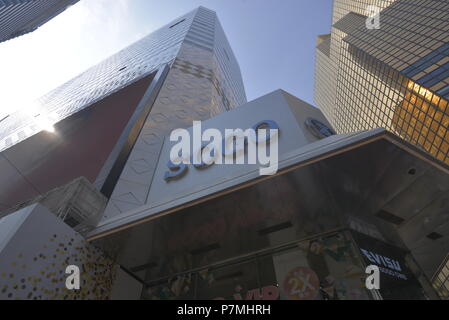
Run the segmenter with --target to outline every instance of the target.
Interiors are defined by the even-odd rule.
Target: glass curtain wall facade
[[[246,97],[238,63],[214,12],[204,7],[200,7],[168,24],[96,65],[35,101],[23,106],[23,110],[0,119],[0,152],[43,130],[41,122],[56,123],[84,109],[156,71],[165,65],[172,66],[172,75],[180,83],[175,91],[173,85],[166,85],[173,96],[162,99],[166,104],[176,99],[181,107],[185,105],[201,104],[205,113],[215,114],[245,103]],[[202,79],[211,86],[198,83]]]
[[[383,1],[365,0],[334,0],[333,26],[330,35],[320,36],[316,52],[315,102],[339,133],[364,130],[380,127],[384,127],[421,148],[438,159],[448,163],[449,141],[449,111],[448,107],[449,89],[449,30],[446,19],[449,13],[449,5],[448,1],[394,0]],[[381,8],[379,29],[367,29],[366,24],[369,4]]]
[[[449,300],[449,254],[448,256],[442,264],[439,270],[435,274],[434,278],[433,279],[433,285],[434,289],[438,292],[439,296],[443,299]]]
[[[15,38],[33,31],[53,18],[64,11],[68,7],[78,2],[79,0],[5,0],[0,2],[0,42],[6,41]]]
[[[0,153],[12,163],[12,159],[20,156],[21,146],[33,139],[40,140],[34,145],[35,163],[18,168],[25,177],[30,172],[40,176],[42,169],[36,165],[50,162],[45,157],[49,149],[66,155],[71,153],[61,150],[66,144],[61,143],[64,124],[69,120],[82,114],[91,120],[93,132],[89,133],[94,141],[101,132],[95,132],[95,120],[100,131],[108,118],[93,120],[93,115],[100,105],[113,105],[118,112],[128,109],[127,120],[113,137],[112,149],[107,149],[106,160],[101,159],[100,167],[89,173],[88,180],[111,199],[104,215],[110,217],[141,205],[150,185],[164,137],[174,129],[192,126],[193,120],[205,120],[245,103],[246,95],[238,63],[215,12],[203,7],[199,7],[169,23],[145,37],[26,106],[20,111],[0,119]],[[117,155],[123,155],[123,145],[129,148],[123,157],[127,162],[113,174],[119,176],[105,188],[116,165]],[[70,181],[51,180],[49,186],[35,191],[41,194]],[[137,128],[132,135],[127,131],[122,130],[131,115],[128,124]],[[79,165],[66,165],[65,172],[74,172]],[[16,194],[24,194],[22,184],[14,188]],[[122,178],[121,171],[127,175],[126,179]],[[52,175],[62,177],[63,173]],[[30,200],[25,196],[21,201]],[[88,176],[82,172],[78,176]],[[54,133],[47,132],[50,127]],[[133,99],[129,96],[133,90]],[[7,207],[18,203],[9,203]],[[33,184],[40,184],[41,179]]]

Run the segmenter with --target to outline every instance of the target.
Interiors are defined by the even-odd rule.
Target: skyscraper
[[[315,102],[339,133],[383,127],[423,149],[441,161],[449,163],[449,104],[449,28],[447,24],[447,17],[449,13],[449,2],[432,0],[426,1],[410,0],[335,0],[331,34],[318,36],[316,56],[315,91]],[[368,28],[366,23],[373,8],[369,6],[376,6],[380,11],[379,28]]]
[[[10,0],[8,1],[0,1],[0,42],[2,42],[26,34],[35,30],[80,0]]]
[[[5,132],[3,150],[0,156],[0,210],[10,214],[0,218],[0,277],[4,283],[0,293],[0,299],[229,299],[233,300],[390,299],[413,299],[438,298],[427,278],[437,270],[448,251],[449,243],[443,239],[449,234],[448,214],[449,167],[383,129],[336,135],[321,111],[282,90],[273,92],[233,110],[229,110],[246,100],[238,66],[214,12],[200,8],[176,20],[44,97],[27,113],[11,115],[0,123]],[[194,142],[179,155],[185,159],[204,150],[205,130],[198,144],[197,128],[191,120],[203,120],[201,128],[213,129],[215,145],[213,155],[217,163],[209,165],[190,163],[172,164],[172,152],[179,141],[173,141],[168,134],[175,128],[186,128],[182,133]],[[219,150],[238,135],[242,128],[257,131],[262,128],[274,129],[265,138],[248,134],[239,150]],[[382,273],[381,290],[368,290],[365,286],[366,265],[377,265]],[[78,271],[81,290],[74,290],[66,268]],[[268,167],[276,171],[275,175],[260,177]],[[257,148],[257,163],[247,161]],[[260,153],[268,144],[270,156]],[[19,206],[7,208],[30,198]]]
[[[208,9],[201,7],[170,23],[57,88],[20,112],[0,120],[0,163],[2,171],[10,175],[10,179],[0,185],[0,211],[44,193],[83,175],[111,200],[106,215],[112,215],[139,204],[140,196],[150,184],[157,156],[162,144],[162,137],[174,129],[191,125],[193,120],[204,120],[246,102],[246,96],[238,64],[215,13]],[[121,178],[122,172],[127,173],[126,182]],[[126,184],[126,192],[120,192]],[[134,173],[135,177],[131,178],[129,173]]]

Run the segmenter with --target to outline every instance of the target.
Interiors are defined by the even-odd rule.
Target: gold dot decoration
[[[46,243],[38,246],[42,251],[32,256],[27,256],[21,252],[16,254],[14,260],[9,263],[18,272],[14,273],[4,272],[0,265],[0,299],[50,300],[104,300],[109,298],[115,278],[117,269],[113,261],[105,256],[102,251],[88,243],[78,234],[54,235],[47,238]],[[69,290],[64,286],[68,276],[65,272],[67,265],[77,265],[80,269],[80,290]]]

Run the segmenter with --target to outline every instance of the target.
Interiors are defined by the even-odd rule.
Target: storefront
[[[199,271],[186,273],[165,279],[158,285],[154,284],[147,287],[141,298],[154,300],[175,299],[189,299],[262,300],[365,300],[379,297],[377,293],[371,292],[365,288],[365,280],[366,276],[364,265],[368,262],[361,258],[357,246],[353,241],[352,233],[344,231],[309,240],[306,240],[279,248],[272,249],[228,262],[224,265],[205,268]],[[382,279],[381,297],[385,299],[421,299],[425,297],[420,285],[411,272],[405,268],[402,255],[401,264],[384,268]]]
[[[419,270],[394,225],[371,213],[373,202],[380,194],[374,189],[380,185],[364,180],[370,173],[365,166],[373,166],[409,175],[408,170],[396,166],[407,158],[401,158],[399,148],[388,149],[396,155],[396,165],[381,157],[364,165],[354,166],[354,161],[388,146],[387,142],[381,139],[370,144],[236,190],[107,236],[94,242],[112,255],[129,272],[143,283],[141,298],[146,299],[226,299],[237,300],[284,299],[301,300],[324,299],[423,299],[431,297],[433,293]],[[381,290],[371,292],[365,288],[366,266],[372,264],[379,266],[381,273]],[[349,186],[365,186],[355,195]],[[416,171],[425,168],[416,160]],[[371,194],[366,200],[362,194]]]
[[[238,300],[283,299],[294,300],[335,299],[415,299],[438,298],[428,280],[449,249],[443,241],[437,245],[425,236],[439,225],[425,220],[429,215],[425,203],[437,200],[438,190],[449,190],[448,167],[429,158],[420,151],[381,129],[356,134],[317,139],[294,146],[291,138],[301,136],[289,130],[308,130],[296,125],[286,125],[286,119],[274,118],[281,129],[279,141],[280,154],[278,174],[261,178],[256,167],[216,165],[204,170],[191,169],[176,181],[165,182],[166,161],[160,160],[148,197],[148,205],[123,216],[119,216],[101,225],[87,239],[102,249],[121,266],[123,271],[140,284],[139,295],[142,299],[215,299]],[[380,268],[380,290],[366,290],[366,265],[374,265]],[[268,115],[256,104],[261,117],[273,119],[274,114]],[[164,160],[169,153],[170,145],[165,145],[161,155]],[[244,110],[235,112],[254,114],[249,107],[240,107]],[[245,118],[231,115],[226,115],[230,120]],[[302,137],[309,138],[305,131]]]
[[[169,279],[158,286],[149,286],[142,296],[146,299],[164,299],[177,298],[243,300],[274,300],[279,299],[300,300],[323,299],[366,299],[371,296],[364,288],[364,272],[360,258],[350,237],[347,233],[341,232],[314,239],[306,240],[277,248],[267,250],[228,262],[223,265],[203,269],[199,271],[185,274]]]

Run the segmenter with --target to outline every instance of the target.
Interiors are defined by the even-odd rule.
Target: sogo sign
[[[193,140],[189,131],[185,129],[178,129],[173,131],[170,136],[170,142],[179,142],[171,148],[170,155],[170,160],[167,165],[168,169],[164,176],[164,180],[168,182],[182,178],[188,171],[188,165],[192,164],[195,168],[200,170],[208,168],[215,164],[260,164],[261,166],[259,171],[260,175],[272,175],[276,173],[278,168],[278,148],[279,126],[274,120],[264,120],[255,124],[253,127],[246,130],[238,129],[225,129],[225,134],[224,139],[220,130],[216,129],[208,129],[202,132],[201,125],[201,121],[193,121]],[[269,148],[269,152],[267,155],[267,148]]]

